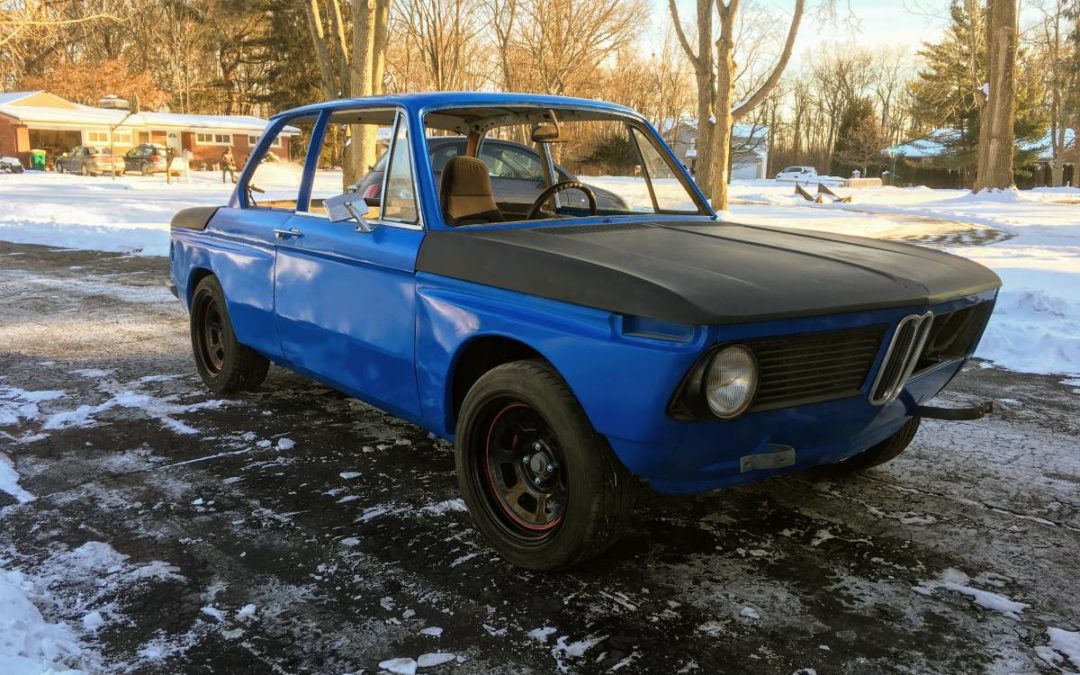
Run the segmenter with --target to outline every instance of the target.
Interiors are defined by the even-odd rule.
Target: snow
[[[19,476],[15,469],[12,461],[5,452],[0,452],[0,492],[6,493],[14,498],[20,503],[25,503],[33,500],[34,496],[19,485]]]
[[[1016,621],[1020,621],[1022,612],[1030,605],[1015,601],[1001,594],[977,588],[971,585],[971,579],[964,572],[949,567],[941,574],[937,580],[926,581],[912,589],[922,595],[933,596],[933,590],[942,589],[953,591],[970,597],[975,604],[989,610],[1001,613]]]
[[[80,669],[82,649],[73,631],[63,623],[51,623],[44,618],[31,599],[37,594],[33,582],[19,572],[0,569],[0,673],[7,675],[73,675],[84,672]]]
[[[1066,659],[1071,662],[1072,667],[1080,671],[1080,631],[1070,631],[1055,627],[1048,627],[1047,632],[1050,644],[1036,647],[1036,652],[1041,659],[1061,669],[1067,666],[1063,661]]]
[[[287,438],[282,438],[278,439],[277,443],[277,447],[279,450],[286,451],[291,449],[295,447],[296,443],[294,440]]]
[[[451,653],[427,653],[417,657],[417,664],[419,668],[433,668],[450,662],[456,660],[456,655]]]
[[[343,480],[350,480],[361,476],[362,474],[360,472],[352,471],[340,472],[339,475]]]
[[[257,608],[255,604],[247,604],[237,611],[237,618],[244,621],[248,621],[254,619],[256,615]]]
[[[418,666],[417,661],[411,658],[393,658],[395,659],[386,660],[379,663],[379,668],[396,675],[415,675]]]
[[[426,627],[420,630],[421,634],[431,637],[440,637],[443,632],[443,628],[436,626],[429,626],[431,627]],[[556,629],[552,629],[553,632]]]
[[[896,239],[913,239],[980,262],[994,270],[1004,281],[998,304],[976,356],[1015,371],[1080,376],[1080,207],[1080,188],[969,192],[965,190],[885,187],[838,191],[854,196],[851,204],[807,202],[793,193],[792,185],[761,179],[732,181],[730,210],[719,215],[725,221]],[[0,240],[150,255],[168,255],[168,222],[176,211],[189,206],[226,204],[234,186],[222,184],[218,174],[193,172],[189,181],[166,185],[161,177],[130,176],[115,180],[37,172],[0,176]],[[619,192],[633,208],[647,210],[652,203],[644,179],[628,177],[582,176],[587,183]],[[134,289],[103,283],[99,289],[75,288],[82,294],[126,294],[129,301],[168,302],[173,300],[164,288]],[[260,166],[260,186],[270,188],[270,197],[294,183],[297,166],[285,164]],[[658,198],[670,205],[687,202],[681,187],[673,179],[657,181]],[[5,396],[0,388],[0,419],[19,403]],[[194,431],[171,418],[160,421],[179,434]],[[338,181],[330,171],[319,180]],[[92,417],[94,409],[79,412]]]

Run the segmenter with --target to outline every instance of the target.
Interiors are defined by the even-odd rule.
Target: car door
[[[305,211],[299,211],[288,220],[277,244],[275,295],[277,327],[285,357],[293,367],[407,419],[417,419],[419,407],[414,366],[415,322],[415,262],[424,233],[416,197],[413,164],[406,117],[396,110],[379,111],[360,109],[356,111],[337,111],[326,123],[327,129],[339,129],[352,114],[371,119],[383,114],[391,126],[389,155],[378,213],[369,222],[375,227],[369,232],[358,231],[356,221],[331,222],[320,205],[323,198],[341,190],[341,175],[319,168],[311,181],[316,188]]]

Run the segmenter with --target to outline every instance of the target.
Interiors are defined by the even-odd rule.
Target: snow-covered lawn
[[[977,355],[1007,368],[1036,373],[1080,374],[1080,189],[1066,188],[973,195],[966,191],[891,187],[851,190],[852,204],[812,204],[795,195],[793,185],[770,180],[734,181],[732,209],[723,216],[729,221],[768,226],[811,229],[873,237],[907,239],[940,247],[992,267],[1005,281],[998,305]],[[181,207],[224,204],[233,190],[215,173],[194,172],[189,180],[167,185],[162,177],[127,176],[117,180],[30,172],[19,175],[0,175],[0,240],[85,249],[168,255],[168,220]],[[649,199],[644,180],[624,177],[584,177],[587,182],[616,191],[632,204],[645,205]],[[337,174],[325,173],[316,193],[337,185]],[[660,191],[678,199],[681,188],[671,180]],[[289,167],[273,167],[281,173]]]

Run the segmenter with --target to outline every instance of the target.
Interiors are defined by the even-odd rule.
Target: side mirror
[[[363,202],[362,198],[354,193],[343,193],[324,200],[323,204],[331,222],[339,222],[352,220],[357,223],[356,230],[367,234],[375,228],[364,217],[359,207]],[[363,208],[365,213],[367,209],[365,204]]]
[[[380,197],[374,196],[370,197],[365,197],[364,200],[366,206],[371,207],[376,207],[376,208],[381,206],[381,201]]]

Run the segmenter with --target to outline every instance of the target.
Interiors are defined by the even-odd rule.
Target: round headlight
[[[748,407],[754,396],[757,385],[757,372],[756,359],[749,348],[739,345],[735,345],[720,350],[712,359],[708,367],[704,384],[706,398],[710,409],[719,418],[729,418],[739,415]]]

